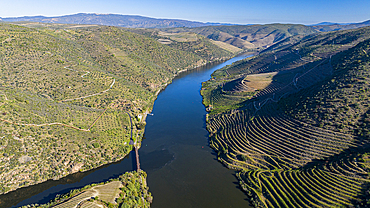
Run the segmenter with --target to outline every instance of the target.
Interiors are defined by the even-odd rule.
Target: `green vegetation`
[[[148,189],[146,182],[147,174],[143,171],[135,172],[128,172],[114,179],[98,184],[91,184],[79,189],[72,190],[68,193],[63,195],[59,195],[48,203],[40,205],[36,204],[23,206],[21,207],[36,207],[43,208],[54,207],[58,208],[81,207],[105,207],[112,208],[149,207],[153,199]]]
[[[252,51],[261,50],[287,38],[291,36],[298,35],[306,35],[316,33],[317,31],[310,27],[302,25],[284,24],[268,24],[266,25],[244,25],[226,26],[213,26],[190,28],[171,28],[159,29],[162,31],[170,33],[191,32],[202,35],[212,40],[222,42],[244,50]]]
[[[192,32],[164,32],[157,29],[127,29],[130,31],[150,37],[155,39],[162,44],[167,45],[173,48],[191,53],[204,60],[208,62],[213,61],[221,60],[225,59],[230,58],[234,55],[242,51],[242,49],[231,46],[233,45],[226,44],[222,45],[203,36]]]
[[[180,71],[194,68],[214,59],[202,58],[203,52],[196,53],[185,47],[179,49],[162,44],[152,38],[129,32],[125,29],[105,26],[48,24],[20,22],[19,25],[0,23],[0,59],[2,64],[0,68],[0,162],[0,193],[5,193],[18,188],[42,182],[51,179],[57,179],[72,173],[89,170],[105,164],[117,161],[123,158],[132,150],[133,146],[129,145],[131,128],[128,113],[133,117],[150,112],[158,92],[172,80]],[[145,122],[133,119],[133,138],[135,145],[140,143],[144,132]],[[222,50],[218,55],[211,55],[220,59],[230,57],[231,53]],[[205,45],[214,51],[218,48],[214,45]]]
[[[210,80],[204,83],[202,88],[203,102],[210,112],[207,116],[207,128],[210,133],[210,146],[218,152],[218,160],[230,168],[238,170],[237,176],[243,189],[250,197],[252,204],[256,207],[322,207],[369,206],[370,168],[368,157],[370,150],[369,128],[370,118],[368,80],[370,76],[370,38],[370,27],[353,30],[342,31],[290,38],[272,46],[257,56],[240,61],[215,72]]]

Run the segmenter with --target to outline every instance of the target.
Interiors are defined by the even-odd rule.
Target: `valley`
[[[22,26],[11,24],[1,23],[1,55],[2,65],[0,75],[1,111],[0,142],[1,159],[0,164],[0,192],[5,193],[18,188],[62,177],[72,173],[89,170],[105,164],[121,160],[131,151],[129,114],[133,117],[134,144],[139,146],[144,132],[146,114],[150,112],[158,92],[169,83],[178,73],[212,61],[210,58],[163,45],[154,40],[118,28],[102,26],[75,27],[71,25],[49,24],[27,24]],[[211,57],[217,59],[225,59],[231,57],[232,53],[212,45],[213,49],[208,49],[207,53],[218,52]]]
[[[180,207],[229,206],[280,207],[370,207],[370,150],[369,75],[370,29],[367,22],[346,25],[328,24],[309,26],[294,24],[239,25],[216,25],[185,21],[162,21],[144,18],[150,26],[143,28],[131,22],[129,27],[103,26],[103,15],[91,15],[97,23],[88,21],[75,24],[49,23],[50,19],[38,16],[41,22],[28,22],[32,19],[18,19],[12,23],[0,22],[0,177],[0,208],[18,205],[36,207]],[[37,188],[33,196],[45,191],[49,201],[41,204],[25,205],[24,199],[11,201],[11,197],[20,195],[28,188]],[[77,177],[67,183],[77,183],[64,189],[61,196],[52,191],[51,184],[68,181],[68,177]],[[141,159],[136,172],[136,164],[124,160],[134,148]],[[95,177],[82,185],[75,181],[90,177]],[[69,16],[51,21],[69,21]],[[124,16],[113,16],[122,24]],[[106,176],[99,178],[99,173],[110,172]],[[234,182],[247,196],[247,200],[241,191],[236,188]],[[185,28],[179,24],[192,25]]]

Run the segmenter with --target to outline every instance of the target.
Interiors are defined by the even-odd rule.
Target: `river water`
[[[239,56],[224,62],[210,65],[182,73],[158,95],[153,108],[153,116],[148,116],[146,120],[147,123],[143,142],[139,151],[141,168],[148,173],[147,183],[154,198],[152,208],[183,207],[250,207],[247,197],[239,188],[238,182],[235,176],[235,171],[229,170],[217,161],[216,153],[208,146],[208,133],[206,129],[205,118],[206,113],[205,108],[202,104],[202,98],[200,94],[201,83],[209,79],[212,72],[234,62],[242,59],[247,56]],[[77,173],[57,181],[51,181],[25,188],[0,196],[0,201],[6,202],[7,207],[37,203],[41,204],[47,202],[59,193],[65,193],[72,189],[82,187],[90,183],[98,183],[135,169],[135,156],[131,154],[126,158],[119,162],[112,164],[84,173]]]

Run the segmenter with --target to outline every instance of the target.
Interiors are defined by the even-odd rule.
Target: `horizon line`
[[[296,23],[289,21],[276,22],[270,21],[272,22],[256,23],[238,23],[224,22],[204,21],[185,19],[177,18],[159,17],[155,17],[138,14],[129,14],[111,13],[107,13],[87,12],[77,12],[79,13],[74,13],[58,15],[46,15],[40,14],[34,15],[16,16],[12,16],[0,17],[0,21],[2,19],[16,18],[33,17],[43,17],[48,18],[59,17],[70,16],[80,14],[104,15],[110,15],[131,16],[135,16],[149,18],[155,19],[170,20],[180,20],[185,21],[202,23],[207,24],[222,24],[243,25],[258,25],[277,24],[298,24],[308,26],[317,25],[322,23],[339,24],[353,24],[362,23],[370,20],[370,19],[363,20],[358,22],[339,22],[325,21],[325,20],[315,23]]]

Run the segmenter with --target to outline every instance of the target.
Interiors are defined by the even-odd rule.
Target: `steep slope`
[[[210,112],[207,116],[207,128],[210,133],[210,146],[217,151],[219,160],[228,167],[239,170],[238,176],[241,186],[251,198],[251,202],[257,207],[301,207],[366,206],[368,193],[370,164],[367,158],[370,151],[370,143],[368,129],[368,83],[370,58],[368,57],[370,28],[359,29],[312,35],[299,39],[279,43],[271,48],[275,48],[250,59],[244,60],[215,72],[211,80],[204,83],[202,89],[203,101]]]
[[[150,112],[157,94],[179,71],[193,68],[207,61],[198,56],[163,45],[152,39],[119,28],[103,26],[74,27],[76,25],[48,25],[44,27],[39,24],[32,28],[0,23],[0,57],[2,65],[0,69],[0,163],[0,194],[20,187],[42,182],[51,179],[57,179],[68,174],[92,169],[102,165],[122,159],[133,147],[132,143],[139,145],[143,134],[145,123],[140,118]],[[132,118],[133,126],[130,125],[130,114]],[[132,127],[133,135],[129,134]]]

